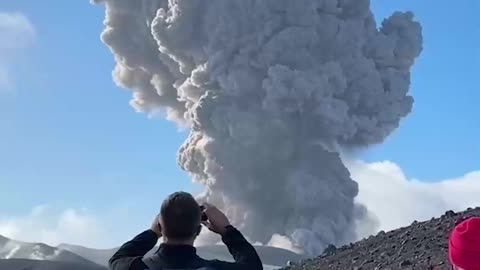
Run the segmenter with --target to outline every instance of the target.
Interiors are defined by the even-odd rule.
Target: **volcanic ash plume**
[[[117,0],[98,1],[106,5],[105,29],[101,38],[113,52],[117,64],[113,74],[116,84],[133,92],[132,106],[138,111],[148,113],[164,112],[168,119],[190,128],[190,136],[178,153],[178,164],[206,188],[205,199],[221,206],[251,240],[266,243],[275,235],[285,236],[297,247],[308,253],[318,253],[330,243],[340,244],[353,239],[355,231],[355,222],[367,211],[353,202],[359,190],[340,158],[340,151],[380,143],[399,125],[399,121],[412,110],[413,98],[407,95],[410,83],[410,69],[422,48],[421,26],[413,20],[413,14],[397,12],[384,21],[378,30],[367,0]]]

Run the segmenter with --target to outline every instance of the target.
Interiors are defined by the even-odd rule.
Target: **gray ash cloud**
[[[133,92],[131,104],[137,111],[148,113],[164,112],[168,119],[189,128],[190,136],[178,152],[178,164],[198,182],[205,186],[204,199],[221,206],[250,239],[267,244],[275,234],[287,236],[292,244],[308,253],[318,253],[330,243],[339,244],[355,239],[355,222],[368,217],[366,209],[354,202],[359,190],[339,156],[342,150],[368,147],[382,142],[412,110],[413,99],[408,93],[410,86],[410,70],[422,48],[422,28],[410,12],[396,12],[377,27],[368,0],[192,0],[103,0],[106,10],[105,28],[101,38],[111,50],[117,63],[112,76],[118,85]]]

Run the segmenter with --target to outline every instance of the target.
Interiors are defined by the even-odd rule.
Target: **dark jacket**
[[[111,270],[143,270],[150,269],[145,262],[149,263],[154,262],[159,268],[172,269],[196,269],[205,267],[217,270],[264,270],[261,261],[255,249],[243,236],[238,230],[231,226],[229,226],[222,240],[228,248],[233,257],[235,262],[228,262],[216,260],[205,260],[201,258],[196,254],[196,250],[193,246],[185,245],[175,245],[161,244],[157,252],[151,258],[143,258],[144,255],[154,247],[158,239],[155,232],[148,230],[138,235],[132,240],[122,245],[109,261],[109,266]]]

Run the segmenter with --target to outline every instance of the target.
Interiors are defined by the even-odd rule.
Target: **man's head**
[[[476,270],[480,270],[480,218],[471,218],[462,222],[455,227],[450,236],[449,243],[449,254],[450,260],[455,269]]]
[[[193,240],[200,233],[201,227],[201,214],[200,206],[191,194],[184,192],[176,192],[167,197],[163,202],[161,208],[160,217],[163,236],[170,241],[174,241],[181,242]]]

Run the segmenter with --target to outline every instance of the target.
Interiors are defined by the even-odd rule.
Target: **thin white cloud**
[[[20,13],[12,13],[0,12],[0,35],[1,39],[0,44],[0,92],[8,91],[13,89],[14,85],[13,79],[9,71],[11,66],[14,62],[19,51],[30,46],[33,41],[35,34],[35,30],[33,25],[26,16]]]
[[[2,41],[0,44],[0,49],[4,50],[7,49],[13,49],[24,48],[30,45],[35,34],[35,31],[33,25],[27,17],[21,13],[10,13],[0,12],[0,34],[2,37]]]
[[[447,210],[461,211],[471,207],[480,206],[480,171],[472,172],[460,177],[452,179],[442,179],[432,182],[428,182],[407,178],[400,167],[391,162],[387,161],[368,164],[360,161],[347,162],[353,178],[358,182],[360,191],[357,201],[364,204],[378,219],[380,223],[380,229],[386,231],[409,225],[415,220],[420,221],[440,216]]]
[[[29,242],[41,242],[53,245],[57,245],[61,243],[70,243],[89,246],[105,246],[111,243],[109,235],[104,225],[99,217],[90,213],[84,209],[67,209],[59,213],[47,206],[37,206],[28,214],[24,216],[6,217],[0,217],[0,234],[12,239]]]

